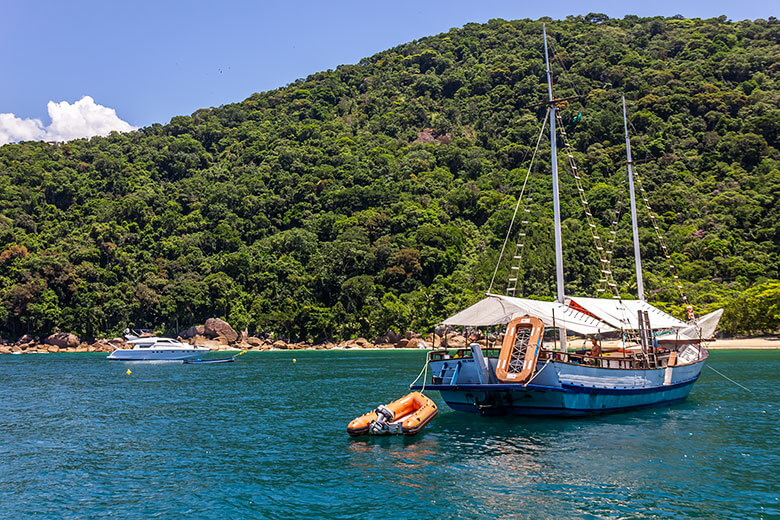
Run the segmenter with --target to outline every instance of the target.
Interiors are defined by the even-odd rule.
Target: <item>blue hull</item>
[[[492,375],[489,383],[480,382],[476,374],[478,368],[473,359],[431,362],[431,368],[444,382],[437,384],[425,384],[425,390],[437,390],[450,408],[459,411],[488,415],[574,416],[625,411],[645,407],[667,405],[683,401],[687,398],[703,367],[704,359],[692,364],[677,367],[634,370],[601,368],[554,362],[544,365],[540,363],[537,375],[531,384],[499,384]],[[412,389],[421,390],[423,385],[414,385]],[[488,360],[491,369],[494,360]]]

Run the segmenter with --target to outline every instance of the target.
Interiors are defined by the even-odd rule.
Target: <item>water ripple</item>
[[[344,427],[353,417],[402,395],[419,370],[423,352],[277,352],[248,354],[230,365],[135,364],[129,377],[122,363],[111,363],[94,354],[0,357],[0,518],[309,518],[350,519],[376,515],[417,519],[614,518],[770,518],[780,516],[777,437],[780,402],[780,356],[776,353],[714,352],[709,363],[752,388],[750,395],[706,370],[687,402],[673,407],[582,419],[484,418],[449,411],[442,402],[439,417],[417,437],[349,439]]]

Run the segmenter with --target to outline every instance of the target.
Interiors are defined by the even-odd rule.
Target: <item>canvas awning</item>
[[[584,335],[591,335],[618,330],[607,322],[596,319],[572,308],[554,301],[544,301],[498,295],[487,295],[484,299],[445,320],[443,325],[482,327],[507,324],[514,317],[526,315],[534,316],[542,320],[546,327],[563,327],[573,332]]]
[[[651,305],[645,301],[641,300],[615,299],[605,299],[582,297],[566,297],[566,303],[574,302],[589,313],[618,329],[639,329],[637,312],[640,310],[648,312],[649,321],[651,329],[679,329],[686,328],[688,324]]]
[[[699,338],[707,340],[713,338],[720,320],[724,312],[724,309],[719,309],[715,311],[698,318],[695,323],[691,323],[687,324],[687,327],[679,330],[679,336],[685,338],[699,339]]]

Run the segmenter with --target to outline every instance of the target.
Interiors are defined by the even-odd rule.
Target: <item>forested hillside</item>
[[[0,334],[6,338],[65,330],[87,337],[115,333],[127,326],[152,327],[169,332],[221,315],[236,327],[303,340],[378,335],[391,328],[425,331],[447,315],[476,301],[487,288],[545,112],[546,88],[540,20],[492,20],[416,41],[233,104],[200,111],[130,133],[57,144],[33,142],[0,146]],[[780,26],[776,20],[741,21],[589,16],[547,22],[558,97],[584,96],[562,111],[591,207],[605,237],[609,232],[612,212],[626,196],[625,152],[620,97],[627,96],[635,161],[686,292],[698,312],[726,305],[723,327],[730,334],[774,330],[780,320],[779,243]],[[542,154],[531,176],[528,235],[518,295],[553,296],[554,278],[548,142],[542,141]],[[569,294],[597,295],[599,265],[571,174],[562,173],[566,289]],[[646,290],[650,299],[683,316],[683,307],[645,209],[640,207]],[[615,254],[615,276],[624,296],[636,296],[629,215],[622,210]],[[502,267],[496,291],[503,292],[508,266]]]

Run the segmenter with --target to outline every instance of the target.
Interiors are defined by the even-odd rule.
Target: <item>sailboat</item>
[[[412,390],[437,390],[448,405],[455,410],[486,415],[578,415],[619,411],[647,406],[671,404],[686,399],[700,375],[708,355],[704,341],[712,336],[723,310],[696,320],[688,306],[690,322],[686,323],[651,305],[644,298],[632,161],[624,98],[623,104],[632,224],[638,292],[638,300],[620,298],[607,263],[602,266],[603,282],[614,288],[613,299],[572,296],[565,295],[558,179],[556,112],[562,101],[554,96],[546,33],[543,25],[544,48],[547,72],[557,296],[553,302],[487,292],[484,299],[445,320],[442,325],[476,328],[506,326],[501,344],[491,347],[477,343],[454,351],[445,348],[428,352],[422,383],[409,385]],[[599,338],[606,334],[637,337],[638,345],[633,349],[626,344],[609,352],[602,350]],[[568,331],[591,340],[591,347],[570,351],[567,341]],[[544,343],[545,332],[552,330],[557,338],[552,345]],[[602,247],[594,224],[590,223],[597,248]],[[583,197],[586,214],[591,216]]]

